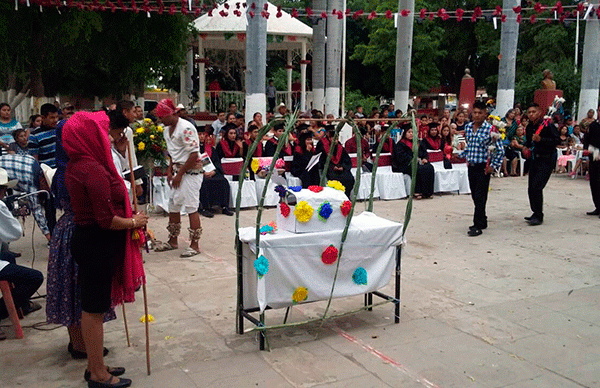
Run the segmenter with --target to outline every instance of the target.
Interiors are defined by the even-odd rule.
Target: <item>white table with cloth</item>
[[[468,172],[466,164],[452,164],[452,169],[445,169],[442,161],[431,163],[435,170],[434,185],[434,193],[447,192],[457,192],[460,194],[469,194],[471,192],[468,179]]]
[[[339,249],[341,240],[342,230],[328,230],[315,233],[307,233],[297,234],[280,230],[273,234],[261,235],[259,258],[263,264],[268,260],[268,271],[261,277],[255,268],[256,234],[255,227],[240,228],[239,235],[242,243],[243,265],[243,301],[245,309],[260,308],[261,313],[268,306],[272,308],[282,308],[295,304],[294,295],[301,287],[305,288],[307,292],[306,302],[325,300],[329,299],[337,263],[325,264],[322,258],[323,251],[331,245]],[[396,264],[396,247],[402,243],[402,224],[379,217],[367,211],[352,218],[339,266],[339,270],[333,297],[338,298],[364,294],[378,290],[388,284]]]

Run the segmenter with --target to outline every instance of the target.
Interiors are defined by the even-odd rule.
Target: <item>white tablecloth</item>
[[[260,307],[263,312],[267,305],[273,308],[281,308],[294,304],[292,296],[298,287],[305,287],[308,291],[308,301],[328,300],[337,263],[324,264],[321,259],[322,252],[331,244],[339,249],[342,230],[334,230],[317,233],[296,234],[280,230],[276,234],[260,236],[260,254],[268,260],[268,271],[260,280],[254,266],[256,246],[255,241],[255,228],[240,228],[240,239],[243,243],[244,308]],[[334,292],[335,298],[364,294],[381,288],[388,284],[395,265],[396,246],[400,245],[402,225],[379,217],[372,213],[364,212],[353,218],[340,262],[338,276]],[[367,285],[355,283],[352,277],[359,266],[366,271]]]
[[[453,164],[453,169],[445,169],[442,162],[435,162],[430,164],[432,164],[435,170],[434,185],[434,193],[445,192],[457,192],[460,194],[467,194],[471,193],[468,178],[467,164]]]

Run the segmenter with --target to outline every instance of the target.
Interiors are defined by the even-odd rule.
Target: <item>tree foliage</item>
[[[181,15],[154,15],[149,19],[145,13],[120,12],[92,12],[73,9],[63,9],[60,14],[56,9],[49,8],[42,11],[37,7],[20,6],[16,12],[10,2],[3,2],[0,6],[0,39],[7,43],[2,46],[0,54],[0,71],[1,89],[21,88],[29,83],[34,95],[76,94],[88,97],[114,95],[138,91],[145,81],[162,77],[168,78],[179,71],[179,67],[184,61],[190,34],[189,19]]]

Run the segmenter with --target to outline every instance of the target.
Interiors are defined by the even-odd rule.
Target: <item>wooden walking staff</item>
[[[144,305],[145,323],[146,349],[146,354],[147,374],[151,375],[150,356],[149,328],[149,320],[146,284],[144,281],[142,285]],[[134,211],[137,215],[138,207],[137,196],[135,192],[135,181],[131,151],[131,147],[128,146],[127,150],[129,167],[131,188],[133,196]]]

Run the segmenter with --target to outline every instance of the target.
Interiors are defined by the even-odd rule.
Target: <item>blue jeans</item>
[[[14,263],[14,258],[6,254],[0,254],[0,259],[11,262],[0,271],[0,280],[10,282],[14,285],[14,289],[12,289],[12,296],[16,308],[21,308],[27,304],[31,296],[36,292],[43,282],[43,276],[41,272],[37,270],[21,266]],[[3,299],[0,299],[0,320],[8,317],[8,313]]]

